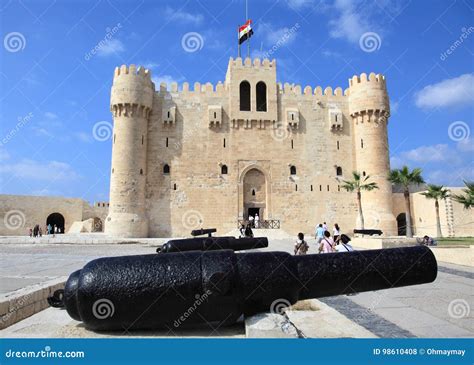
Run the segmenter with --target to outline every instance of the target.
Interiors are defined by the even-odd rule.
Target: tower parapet
[[[140,67],[123,65],[115,70],[111,95],[111,110],[114,122],[110,192],[110,204],[109,213],[105,225],[105,232],[110,235],[126,237],[148,237],[148,221],[145,206],[146,160],[148,122],[153,105],[153,98],[155,90],[150,71]]]
[[[364,210],[372,219],[366,221],[366,228],[380,228],[388,235],[396,234],[396,223],[392,211],[392,187],[387,178],[390,170],[387,125],[390,112],[389,99],[386,89],[386,81],[383,75],[372,73],[368,76],[364,72],[359,76],[355,75],[349,81],[349,112],[352,119],[355,162],[356,170],[364,176],[371,175],[371,182],[376,182],[379,188],[363,195]]]

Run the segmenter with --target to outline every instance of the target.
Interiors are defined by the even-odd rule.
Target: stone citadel
[[[354,170],[370,176],[379,186],[378,190],[363,195],[364,210],[386,234],[396,234],[396,221],[392,211],[392,187],[386,178],[390,169],[387,136],[387,125],[390,109],[385,77],[380,74],[362,74],[351,78],[347,89],[313,87],[277,83],[277,65],[275,60],[230,58],[224,82],[216,85],[195,83],[192,89],[185,82],[179,90],[177,84],[172,84],[169,91],[164,83],[155,90],[150,71],[133,65],[116,68],[112,88],[111,103],[114,125],[109,214],[105,223],[105,232],[111,235],[135,237],[157,237],[189,234],[190,229],[203,226],[216,227],[223,233],[236,228],[238,222],[258,213],[261,220],[276,223],[287,232],[308,231],[315,223],[324,221],[337,222],[346,229],[353,229],[356,224],[357,211],[354,195],[341,189],[342,180],[349,178]]]
[[[225,80],[216,85],[195,83],[191,90],[189,83],[154,86],[150,71],[133,65],[116,68],[112,85],[111,108],[114,121],[111,170],[110,202],[88,203],[78,198],[0,195],[0,235],[25,235],[33,225],[57,224],[65,233],[82,233],[102,231],[114,237],[171,237],[188,236],[192,229],[215,226],[220,234],[235,234],[238,222],[258,213],[262,227],[281,228],[282,233],[313,232],[316,224],[325,221],[329,224],[338,223],[347,234],[357,227],[357,209],[355,193],[347,193],[341,186],[355,169],[379,185],[379,190],[362,193],[362,199],[366,228],[382,229],[385,236],[404,235],[406,224],[404,198],[401,192],[394,190],[386,178],[390,169],[387,130],[390,109],[385,77],[381,75],[363,73],[352,77],[346,90],[285,84],[277,83],[276,60],[230,59]],[[445,236],[474,236],[471,213],[449,197],[440,204],[441,228]],[[411,196],[412,222],[415,235],[436,235],[435,204],[420,193],[426,188],[421,185]],[[454,193],[459,193],[462,188],[449,188]]]

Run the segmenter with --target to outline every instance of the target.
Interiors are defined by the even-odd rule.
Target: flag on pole
[[[239,27],[238,37],[239,39],[239,45],[241,44],[248,39],[253,35],[253,30],[251,26],[252,21],[249,19],[244,25]]]

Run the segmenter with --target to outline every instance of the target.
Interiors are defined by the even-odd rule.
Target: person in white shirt
[[[258,214],[255,214],[254,223],[255,221],[255,228],[259,228],[259,219],[260,221],[259,216]]]
[[[350,242],[350,238],[347,235],[343,234],[340,237],[339,244],[336,245],[335,250],[338,252],[349,252],[354,251],[353,247],[352,246],[349,242]]]
[[[323,227],[324,231],[328,231],[328,227],[325,221],[323,224]]]
[[[251,214],[248,219],[249,219],[250,226],[253,227],[254,227],[254,218]]]

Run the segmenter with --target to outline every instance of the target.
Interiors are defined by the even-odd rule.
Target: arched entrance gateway
[[[267,194],[266,179],[264,173],[256,168],[252,168],[246,172],[243,181],[243,218],[248,219],[250,215],[254,217],[257,213],[262,220],[267,216]]]
[[[406,227],[407,229],[406,215],[405,213],[401,213],[397,216],[396,221],[397,219],[397,224],[398,236],[406,236]]]
[[[65,225],[65,220],[62,214],[55,212],[57,213],[53,213],[48,216],[46,222],[46,227],[49,223],[54,231],[54,229],[55,224],[58,229],[58,232],[64,233]]]

